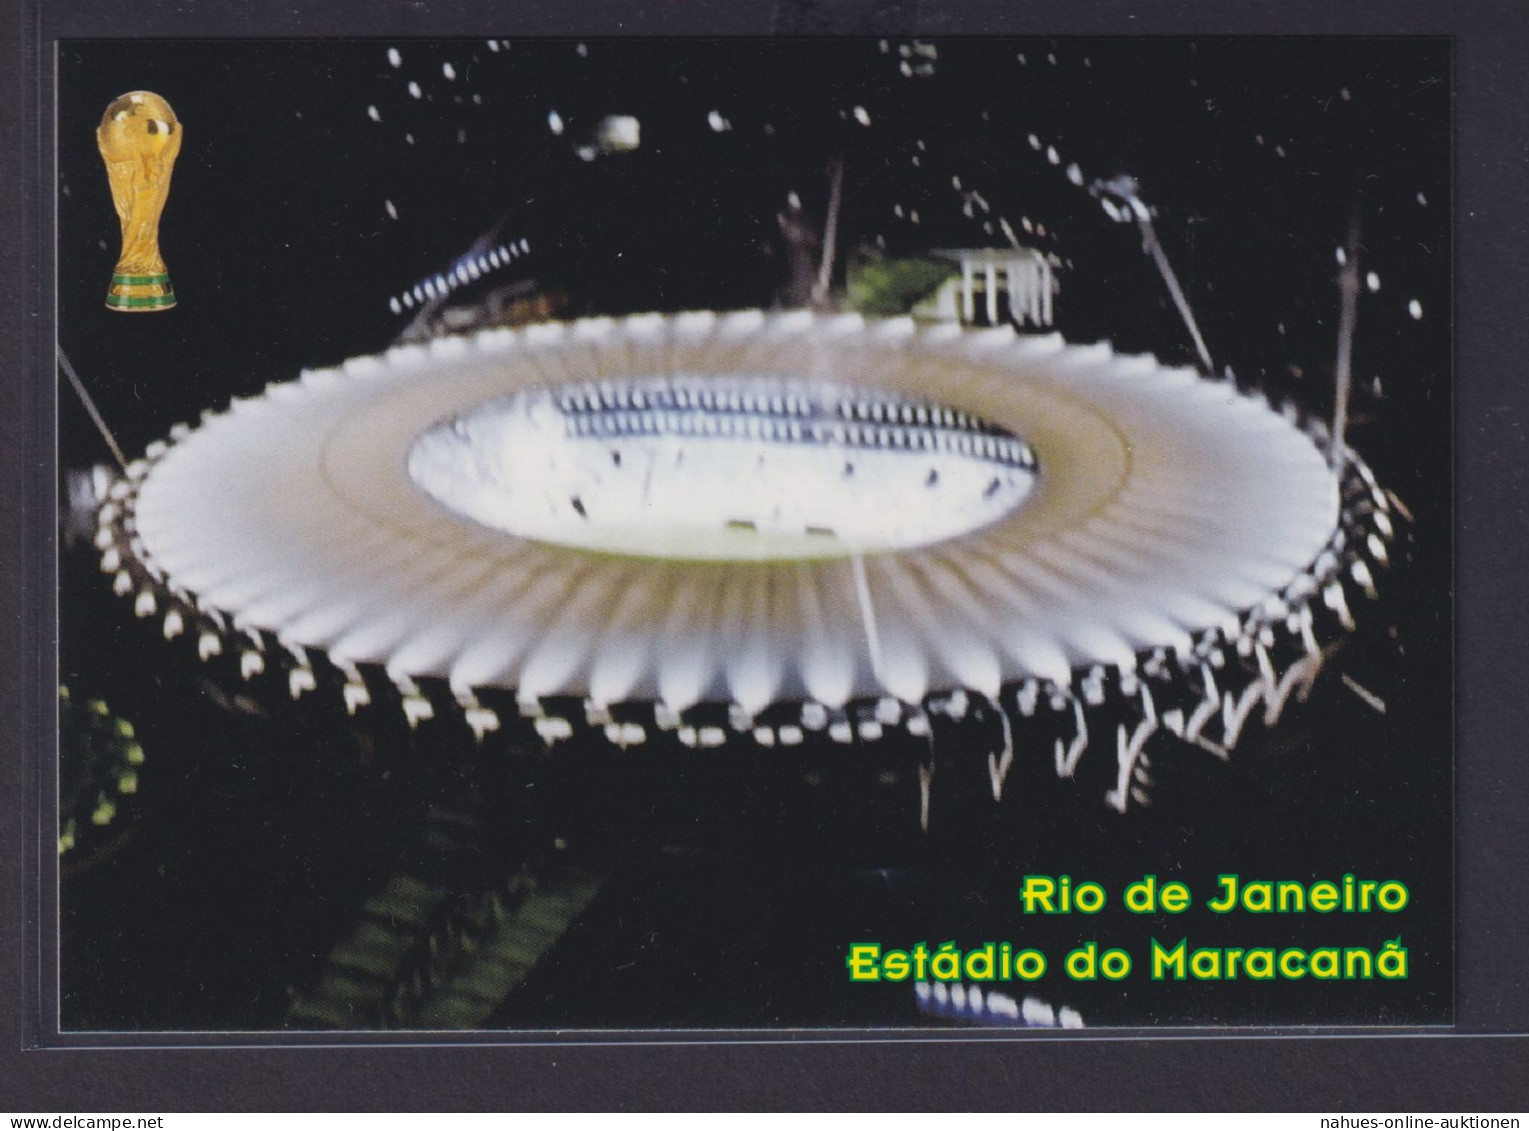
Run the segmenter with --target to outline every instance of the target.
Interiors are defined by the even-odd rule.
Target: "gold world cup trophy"
[[[122,248],[106,299],[108,309],[126,312],[165,310],[175,306],[175,297],[159,247],[159,223],[168,193],[173,165],[181,147],[182,127],[170,105],[161,96],[147,91],[134,91],[118,97],[107,108],[97,132],[98,146],[106,166],[112,195],[122,228]]]

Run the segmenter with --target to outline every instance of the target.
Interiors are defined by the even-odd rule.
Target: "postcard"
[[[1453,1020],[1451,54],[1444,38],[892,38],[840,39],[159,39],[59,41],[56,62],[59,557],[58,1022],[61,1033],[282,1035],[349,1032],[642,1035],[1427,1027]]]

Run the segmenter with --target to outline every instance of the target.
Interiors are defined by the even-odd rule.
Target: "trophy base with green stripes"
[[[176,298],[167,273],[139,275],[117,273],[113,275],[106,301],[107,309],[124,312],[140,312],[170,309],[176,305]]]

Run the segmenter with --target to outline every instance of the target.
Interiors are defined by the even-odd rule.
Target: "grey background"
[[[68,6],[34,4],[7,13],[3,174],[13,210],[0,299],[9,319],[4,372],[11,410],[0,415],[0,455],[6,478],[3,620],[10,632],[3,679],[12,714],[0,776],[0,886],[0,980],[12,1002],[0,1046],[0,1109],[46,1111],[291,1109],[713,1108],[1190,1108],[1485,1111],[1524,1108],[1529,1089],[1523,1039],[1503,1036],[1122,1039],[728,1044],[139,1051],[27,1050],[51,1029],[42,978],[49,902],[34,799],[43,757],[52,750],[52,469],[50,40],[86,36],[566,35],[1073,34],[1442,34],[1455,36],[1457,85],[1456,282],[1457,747],[1457,1032],[1498,1035],[1529,1030],[1529,977],[1522,971],[1529,918],[1529,767],[1524,756],[1524,391],[1529,322],[1525,320],[1529,142],[1529,14],[1499,0],[1458,3],[1181,3],[1153,9],[1111,0],[919,2],[523,3],[512,14],[492,3],[337,2],[252,8],[233,1],[185,5],[77,0]]]

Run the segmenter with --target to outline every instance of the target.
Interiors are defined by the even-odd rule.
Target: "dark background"
[[[791,190],[820,219],[831,157],[846,161],[841,258],[1003,242],[981,224],[1002,214],[1064,260],[1058,322],[1068,336],[1190,362],[1187,339],[1133,227],[1113,224],[1063,170],[1138,178],[1217,360],[1243,382],[1329,412],[1337,311],[1335,250],[1359,207],[1362,267],[1382,280],[1360,303],[1352,442],[1417,514],[1416,547],[1310,704],[1266,737],[1257,727],[1227,767],[1200,751],[1164,751],[1153,808],[1120,818],[1098,802],[1114,771],[1107,753],[1077,787],[1051,781],[1049,743],[1019,769],[1010,806],[937,794],[934,832],[919,834],[913,754],[887,742],[815,790],[802,777],[832,754],[604,759],[594,750],[539,766],[540,806],[523,814],[494,752],[462,758],[423,748],[394,726],[329,718],[313,701],[228,706],[239,687],[182,671],[112,596],[90,550],[64,553],[60,618],[63,679],[133,720],[149,753],[126,844],[63,885],[61,999],[64,1030],[277,1029],[371,894],[403,863],[434,867],[467,887],[556,836],[609,878],[598,902],[496,1014],[492,1025],[519,1029],[918,1025],[909,988],[848,986],[841,966],[847,942],[1006,938],[1047,951],[1056,971],[1030,991],[1099,1025],[1421,1024],[1451,1020],[1449,548],[1449,59],[1443,41],[935,40],[935,61],[905,38],[835,42],[593,41],[435,42],[68,42],[59,47],[59,338],[130,457],[172,425],[313,366],[384,348],[403,326],[387,299],[449,264],[492,224],[533,251],[514,271],[568,294],[573,314],[770,305],[784,282],[786,252],[775,219]],[[1347,873],[1408,883],[1414,903],[1398,918],[1230,918],[1021,920],[1012,890],[1028,871],[1098,879],[1113,893],[1144,872],[1185,879],[1203,900],[1219,872],[1310,881]],[[121,317],[101,305],[117,234],[92,131],[106,102],[133,87],[163,93],[187,129],[161,236],[180,305],[164,316]],[[1412,953],[1408,983],[1151,984],[1144,971],[1147,936],[1202,945],[1378,945],[1400,933]],[[1060,977],[1060,956],[1087,937],[1130,948],[1143,968],[1127,983],[1082,987]],[[641,151],[582,162],[572,148],[604,113],[634,113],[643,123]],[[483,822],[471,858],[418,863],[440,805]],[[79,404],[60,400],[60,468],[107,458]],[[1387,701],[1382,717],[1342,686],[1341,670]],[[953,176],[991,205],[967,218]],[[946,741],[970,746],[974,780],[982,735],[969,727]]]
[[[9,232],[14,270],[5,276],[16,416],[0,422],[13,497],[6,530],[21,552],[9,561],[7,618],[22,627],[6,683],[24,709],[2,780],[14,796],[41,794],[36,750],[53,751],[52,620],[47,593],[54,560],[51,507],[24,505],[52,494],[52,160],[51,101],[51,36],[233,34],[473,34],[512,23],[517,33],[742,34],[1047,31],[1162,33],[1438,33],[1454,36],[1459,80],[1457,214],[1460,254],[1457,412],[1458,668],[1459,1023],[1466,1033],[1522,1030],[1528,986],[1514,975],[1526,923],[1523,731],[1523,510],[1522,394],[1513,375],[1523,370],[1529,337],[1517,315],[1525,289],[1522,100],[1529,91],[1521,60],[1528,41],[1522,14],[1492,2],[1458,4],[1447,13],[1428,0],[1333,7],[1293,0],[1276,11],[1249,4],[1180,5],[1144,13],[1127,3],[967,3],[774,3],[525,7],[510,22],[492,5],[461,3],[296,7],[256,15],[242,5],[140,6],[130,16],[116,5],[31,6],[4,27],[20,61],[0,129],[23,161],[0,168],[26,221]],[[775,1042],[761,1046],[438,1048],[7,1054],[8,1098],[54,1108],[87,1099],[126,1107],[316,1107],[410,1109],[452,1103],[489,1109],[523,1107],[941,1108],[997,1105],[1039,1109],[1287,1109],[1296,1098],[1341,1109],[1419,1105],[1510,1109],[1523,1105],[1522,1041],[1489,1039],[1235,1040],[1201,1039],[830,1046]],[[30,893],[5,932],[4,970],[24,1006],[13,1039],[32,1047],[53,1031],[52,948],[36,917],[52,918],[51,866],[31,848],[52,838],[47,820],[9,809],[2,812],[7,885]]]
[[[1335,252],[1357,199],[1363,216],[1363,264],[1380,275],[1383,289],[1363,300],[1355,372],[1397,401],[1383,433],[1412,427],[1414,400],[1442,402],[1449,372],[1449,48],[1443,40],[936,40],[930,76],[903,77],[897,67],[912,38],[858,41],[587,40],[519,41],[492,53],[482,40],[400,42],[404,66],[389,66],[386,41],[66,43],[59,52],[59,314],[65,340],[126,447],[137,450],[175,421],[309,367],[385,347],[402,326],[386,300],[449,264],[497,220],[505,237],[531,240],[530,275],[572,293],[574,313],[769,305],[786,271],[776,219],[793,189],[821,223],[830,157],[847,163],[841,265],[881,236],[890,254],[1004,241],[980,223],[1005,214],[1022,238],[1065,257],[1059,315],[1069,336],[1189,360],[1189,343],[1131,225],[1117,226],[1062,171],[1076,161],[1088,180],[1130,172],[1141,184],[1218,364],[1321,404],[1327,396],[1336,330]],[[115,260],[117,231],[92,133],[106,102],[134,84],[164,92],[188,129],[161,238],[182,303],[173,330],[149,320],[106,319],[95,278]],[[640,151],[585,164],[572,151],[605,113],[636,114],[644,132]],[[967,219],[953,177],[994,207]],[[147,398],[144,368],[170,368]],[[569,123],[561,138],[546,126],[553,108]],[[719,135],[706,122],[714,109],[732,124]],[[1423,459],[1412,461],[1425,483],[1440,479]],[[1022,217],[1043,225],[1045,239],[1021,231]],[[893,214],[896,205],[921,214],[917,226]],[[1415,297],[1426,315],[1415,325],[1405,311]],[[852,120],[857,105],[871,114],[869,129]]]

